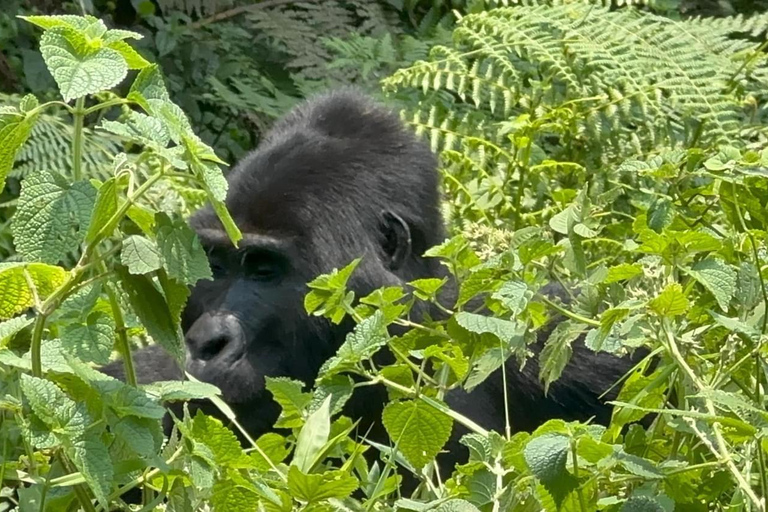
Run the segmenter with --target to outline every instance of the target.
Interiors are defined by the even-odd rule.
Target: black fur
[[[363,258],[349,285],[359,297],[377,288],[444,273],[436,259],[421,257],[425,250],[446,238],[439,209],[437,161],[425,144],[414,137],[393,114],[353,91],[345,90],[308,101],[278,122],[257,150],[249,155],[230,173],[227,205],[245,237],[238,250],[233,249],[211,208],[196,213],[191,222],[209,252],[215,280],[200,282],[193,290],[183,318],[187,347],[187,369],[199,378],[217,385],[253,437],[268,431],[280,412],[264,387],[264,376],[288,376],[311,384],[324,360],[333,355],[352,326],[348,321],[336,327],[324,319],[307,316],[302,307],[306,281],[347,264],[356,257]],[[624,373],[632,362],[594,353],[577,343],[571,364],[545,397],[538,379],[538,362],[533,358],[521,373],[510,363],[508,371],[511,424],[515,430],[530,430],[553,417],[584,420],[594,416],[601,423],[607,422],[610,412],[597,398]],[[502,378],[497,372],[469,396],[459,391],[448,396],[448,403],[484,427],[504,431]],[[382,388],[362,388],[348,404],[347,414],[362,419],[361,432],[372,426],[371,436],[386,443],[380,422],[386,395]],[[141,382],[179,378],[180,372],[158,348],[149,348],[134,355]],[[467,451],[454,445],[464,430],[457,425],[446,461],[448,466]],[[122,377],[120,361],[106,367],[105,372]]]

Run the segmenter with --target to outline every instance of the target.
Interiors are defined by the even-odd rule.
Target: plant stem
[[[115,99],[109,100],[91,107],[83,111],[84,116],[86,116],[96,112],[114,106],[132,103],[130,100],[123,98],[117,98]]]
[[[125,377],[128,384],[134,387],[138,386],[135,370],[133,363],[130,344],[128,340],[123,314],[115,291],[109,284],[105,284],[105,290],[108,296],[113,317],[115,321],[117,340],[117,349],[120,353],[123,360]],[[102,261],[103,271],[107,271],[106,265]]]
[[[573,462],[573,466],[574,476],[577,482],[577,493],[581,512],[586,512],[587,508],[585,503],[581,485],[578,483],[579,477],[579,469],[577,459],[578,459],[576,443],[571,439],[571,449]]]
[[[591,319],[575,313],[563,308],[543,295],[539,294],[540,297],[543,302],[560,313],[567,317],[585,324],[596,327],[600,327],[601,323],[597,320]]]
[[[73,162],[73,181],[78,183],[82,178],[82,171],[81,167],[82,163],[83,128],[85,114],[86,112],[84,107],[85,103],[85,97],[77,98],[73,112],[74,122],[74,130],[72,146]]]
[[[97,512],[91,500],[86,486],[80,484],[73,486],[73,488],[78,500],[84,511],[89,512]],[[77,470],[63,453],[60,453],[60,459],[64,467],[68,473],[75,473]]]

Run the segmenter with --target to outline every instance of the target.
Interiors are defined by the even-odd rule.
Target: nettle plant
[[[12,225],[19,262],[0,264],[0,397],[3,497],[33,510],[125,508],[125,493],[140,488],[143,510],[246,510],[579,511],[764,510],[768,486],[765,397],[768,152],[747,146],[737,132],[720,124],[706,148],[693,139],[674,150],[640,141],[635,156],[582,146],[580,127],[594,111],[578,111],[579,98],[565,97],[549,118],[531,110],[499,123],[475,123],[475,134],[461,133],[442,151],[449,188],[459,187],[463,199],[453,206],[475,224],[427,254],[443,261],[458,289],[452,304],[437,303],[449,280],[425,279],[357,297],[345,287],[358,262],[310,282],[305,308],[336,323],[351,316],[358,325],[312,384],[276,377],[266,383],[283,410],[275,426],[283,430],[249,440],[246,450],[222,422],[201,414],[174,419],[173,435],[163,438],[161,402],[199,398],[212,399],[237,429],[237,421],[212,387],[192,380],[136,386],[130,354],[133,339],[147,336],[181,358],[183,348],[178,319],[191,283],[210,276],[203,250],[177,212],[153,210],[150,192],[165,183],[189,183],[205,192],[235,243],[240,236],[222,203],[227,188],[212,150],[195,136],[181,110],[169,100],[159,70],[139,57],[125,41],[136,34],[108,29],[98,20],[86,17],[31,17],[44,31],[40,49],[66,101],[40,105],[31,97],[0,113],[0,176],[5,176],[39,113],[50,105],[70,110],[74,118],[73,177],[37,169],[24,179]],[[471,390],[488,378],[506,381],[505,361],[523,364],[531,355],[530,343],[556,317],[560,318],[539,355],[540,379],[548,386],[559,378],[581,336],[591,350],[623,354],[643,347],[650,353],[622,380],[610,426],[552,420],[531,433],[514,433],[515,419],[527,413],[506,400],[498,405],[509,421],[504,432],[488,431],[445,405],[446,394],[458,388]],[[133,150],[115,157],[114,176],[103,182],[82,179],[79,161],[86,117],[113,107],[123,110],[115,120],[100,121],[99,128],[123,137]],[[391,440],[387,447],[363,440],[353,420],[338,414],[358,387],[385,385],[390,395],[381,420]],[[471,432],[461,439],[470,456],[447,481],[441,481],[434,460],[458,424]],[[117,382],[92,368],[109,360],[114,348],[124,357],[127,383]],[[416,321],[409,315],[417,302],[433,302],[447,319]],[[411,497],[401,496],[397,472],[413,472],[422,483]],[[140,69],[125,99],[106,91],[122,82],[129,68]],[[571,297],[566,304],[543,293],[542,286],[560,280]],[[395,358],[393,365],[377,365],[372,357],[386,346]],[[573,138],[558,146],[551,135],[573,128]],[[421,64],[393,79],[410,84]],[[440,79],[417,80],[427,89],[451,83]],[[474,170],[484,178],[480,184],[462,182]],[[604,161],[601,172],[587,172],[587,162]],[[517,189],[497,178],[511,170]],[[405,327],[404,335],[391,336],[388,326]],[[554,170],[562,171],[552,182],[542,179]],[[528,73],[537,68],[514,58]],[[516,149],[496,159],[506,144]],[[466,159],[453,146],[460,138]],[[560,37],[545,30],[536,37]],[[440,129],[436,114],[428,124]]]

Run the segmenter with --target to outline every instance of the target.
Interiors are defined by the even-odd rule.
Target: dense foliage
[[[359,325],[313,383],[269,378],[268,388],[282,408],[277,431],[252,440],[244,451],[228,426],[201,414],[176,418],[172,437],[162,437],[160,402],[208,396],[238,425],[211,385],[190,381],[136,386],[130,355],[133,346],[150,339],[181,357],[179,317],[191,283],[211,276],[203,251],[182,217],[205,200],[212,202],[234,241],[240,236],[221,202],[227,189],[214,151],[190,103],[174,102],[157,65],[132,47],[141,34],[108,26],[94,17],[27,17],[60,97],[41,103],[34,96],[10,97],[0,112],[0,182],[8,180],[13,209],[0,247],[14,258],[0,265],[0,434],[2,499],[21,510],[120,509],[126,491],[141,489],[143,510],[242,510],[635,511],[764,510],[768,493],[766,380],[768,288],[768,124],[766,118],[765,16],[677,19],[634,8],[614,9],[577,2],[542,2],[490,10],[468,7],[448,38],[427,53],[380,62],[393,68],[421,58],[383,80],[386,93],[404,106],[403,118],[429,139],[440,154],[446,194],[445,210],[456,235],[427,254],[443,261],[460,288],[444,322],[414,323],[408,314],[417,301],[433,301],[446,282],[431,278],[357,297],[344,288],[357,263],[310,282],[305,308],[334,322],[352,316]],[[520,364],[539,356],[541,381],[554,386],[571,357],[573,344],[582,334],[589,349],[620,354],[646,347],[650,354],[622,380],[609,427],[554,420],[531,433],[515,432],[515,418],[526,413],[502,402],[509,424],[505,432],[490,432],[444,405],[445,392],[455,388],[473,389],[511,357]],[[387,447],[366,442],[340,410],[356,387],[386,385],[390,400],[381,419],[392,441]],[[445,482],[438,478],[433,461],[457,423],[472,432],[463,438],[470,459]],[[208,0],[159,3],[199,23],[234,4]],[[117,382],[92,368],[111,359],[115,351],[124,356],[128,383]],[[388,43],[373,36],[335,40],[336,48],[371,48],[371,62]],[[293,67],[281,60],[294,86],[312,81],[312,65]],[[412,496],[400,495],[397,473],[415,473],[422,483]],[[539,292],[549,282],[563,282],[571,297],[557,303]],[[394,365],[377,367],[370,357],[386,344],[398,358]],[[533,357],[528,344],[559,317],[541,353]],[[227,107],[238,113],[254,108],[233,98]],[[387,334],[391,323],[410,328],[402,337]],[[250,45],[233,32],[217,41]],[[472,299],[481,299],[487,310],[466,309]],[[428,17],[413,1],[400,8]],[[345,9],[366,3],[339,2]],[[380,453],[376,463],[362,453]]]

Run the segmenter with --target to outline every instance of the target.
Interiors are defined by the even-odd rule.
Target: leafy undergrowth
[[[40,104],[30,95],[0,111],[0,182],[4,180],[41,112],[50,107],[70,111],[74,125],[71,176],[40,168],[26,173],[11,225],[19,261],[0,264],[0,402],[3,499],[22,510],[125,509],[124,494],[139,488],[143,510],[222,510],[645,511],[764,510],[768,486],[768,415],[765,408],[768,251],[768,153],[763,119],[766,76],[762,47],[741,35],[766,29],[763,18],[675,22],[628,9],[611,11],[578,3],[554,7],[542,4],[468,15],[457,27],[452,48],[435,47],[429,59],[397,73],[384,85],[409,106],[405,118],[429,135],[442,158],[448,213],[457,235],[427,253],[443,262],[460,287],[455,304],[442,305],[448,320],[416,324],[408,314],[418,302],[435,302],[445,280],[426,279],[356,298],[345,288],[357,262],[312,282],[304,307],[337,323],[349,315],[359,324],[312,384],[269,378],[268,388],[282,408],[276,431],[255,439],[243,450],[231,428],[204,414],[176,418],[172,437],[162,437],[162,402],[209,397],[239,426],[212,386],[192,381],[136,386],[131,365],[132,340],[150,338],[181,358],[180,315],[191,283],[210,275],[203,252],[179,212],[156,203],[152,191],[164,186],[197,189],[211,201],[234,242],[240,235],[222,203],[227,190],[214,152],[196,137],[181,109],[170,101],[159,70],[135,53],[127,41],[138,36],[87,17],[28,17],[42,29],[41,50],[65,101]],[[504,432],[490,432],[444,405],[445,393],[506,376],[496,370],[511,357],[516,366],[531,357],[530,344],[555,315],[561,319],[539,355],[540,378],[547,387],[561,376],[578,342],[595,351],[621,355],[644,349],[649,353],[621,382],[609,426],[552,420],[533,432],[515,432],[515,422],[527,411],[499,402],[510,423]],[[101,110],[115,113],[95,127],[123,139],[129,151],[115,155],[111,177],[103,181],[82,175],[83,118]],[[357,387],[385,385],[390,396],[381,420],[391,439],[387,446],[368,443],[358,435],[354,420],[338,413]],[[442,482],[433,462],[457,424],[471,432],[462,439],[470,460]],[[127,383],[117,382],[92,368],[111,359],[114,350],[125,356]],[[563,303],[542,293],[543,285],[560,281],[572,297]],[[422,483],[413,494],[401,495],[398,474],[415,473]],[[370,360],[385,345],[396,355],[396,363],[381,368]],[[136,69],[127,97],[109,92]],[[402,336],[389,335],[390,324],[408,328]],[[466,304],[482,299],[484,311]]]

